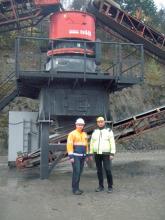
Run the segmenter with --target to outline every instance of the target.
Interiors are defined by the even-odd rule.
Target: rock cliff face
[[[163,105],[165,104],[165,86],[151,86],[147,84],[144,83],[143,85],[136,85],[132,87],[123,89],[122,91],[118,92],[116,92],[110,95],[110,107],[112,116],[114,121],[120,120],[149,110]]]

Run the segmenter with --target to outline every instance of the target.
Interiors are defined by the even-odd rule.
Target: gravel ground
[[[149,151],[151,152],[121,153],[117,154],[113,162],[114,188],[114,192],[111,194],[106,193],[106,191],[98,193],[94,192],[95,187],[97,187],[96,170],[85,167],[81,180],[81,187],[85,192],[83,195],[79,196],[72,195],[70,187],[71,183],[71,166],[67,162],[59,164],[53,172],[48,180],[40,180],[38,177],[38,169],[23,171],[18,171],[14,169],[8,169],[5,157],[0,157],[0,220],[66,220],[89,220],[111,219],[114,220],[165,220],[165,151]]]

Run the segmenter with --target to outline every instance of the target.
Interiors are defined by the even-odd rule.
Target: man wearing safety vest
[[[96,165],[97,173],[99,184],[98,188],[94,191],[99,192],[100,192],[104,190],[104,184],[103,171],[103,167],[104,167],[106,174],[108,187],[108,191],[106,192],[111,193],[113,190],[113,178],[111,170],[112,160],[116,152],[116,148],[113,131],[109,128],[106,128],[105,125],[105,121],[103,117],[99,117],[95,120],[97,121],[97,126],[98,128],[94,130],[91,137],[90,146],[90,153],[95,155],[94,156]]]
[[[83,170],[85,158],[86,158],[86,154],[88,151],[88,144],[87,135],[83,130],[85,123],[83,119],[81,118],[80,118],[75,121],[76,129],[69,133],[67,140],[67,150],[69,159],[72,165],[73,170],[72,179],[72,190],[73,194],[77,195],[81,195],[83,192],[83,191],[79,189],[80,176],[81,176]]]

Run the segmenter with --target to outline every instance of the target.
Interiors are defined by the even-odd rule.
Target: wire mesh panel
[[[110,76],[114,76],[115,78],[128,80],[131,79],[138,79],[142,78],[143,74],[143,53],[142,46],[140,45],[132,44],[112,43],[102,43],[102,57],[101,66],[102,72],[108,72]]]

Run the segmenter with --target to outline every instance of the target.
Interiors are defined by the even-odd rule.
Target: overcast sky
[[[161,7],[162,5],[165,9],[165,1],[163,0],[154,0],[155,3],[158,9],[162,8]]]
[[[165,9],[165,0],[154,0],[155,3],[158,9],[162,8],[161,7],[162,5]],[[62,3],[66,3],[64,4],[67,5],[71,3],[73,1],[71,0],[61,0]]]

